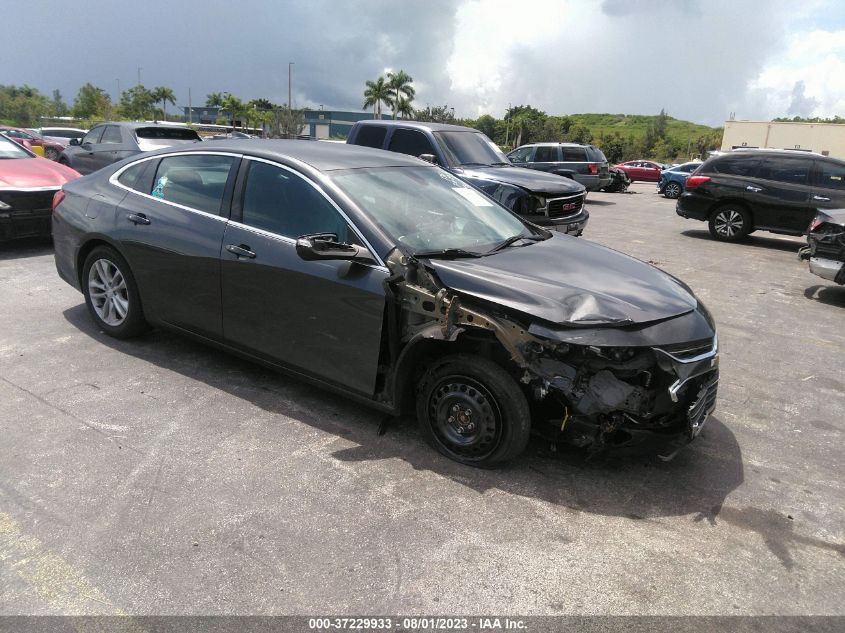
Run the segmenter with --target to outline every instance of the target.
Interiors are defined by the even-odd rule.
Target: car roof
[[[538,142],[532,143],[525,144],[519,147],[546,146],[555,146],[578,147],[596,147],[592,144],[571,142]]]
[[[400,127],[431,131],[449,131],[482,133],[478,129],[462,126],[431,122],[424,122],[400,120],[365,120],[357,122],[360,125],[372,125],[384,127]]]
[[[215,151],[241,153],[276,161],[290,159],[304,163],[320,171],[328,171],[358,168],[410,166],[421,167],[436,167],[418,158],[395,152],[348,144],[325,143],[309,140],[253,139],[220,139],[195,144],[165,148],[144,155],[205,151]]]
[[[182,125],[162,124],[154,122],[139,122],[117,121],[104,121],[98,123],[91,128],[106,125],[113,125],[132,129],[143,128],[181,129],[191,130],[191,128],[186,125]]]

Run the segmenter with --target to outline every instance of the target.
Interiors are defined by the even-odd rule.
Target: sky
[[[529,104],[552,115],[592,112],[655,114],[664,108],[672,117],[719,126],[733,113],[737,119],[768,119],[779,116],[845,116],[845,1],[841,0],[340,0],[136,1],[110,0],[3,0],[4,32],[0,48],[0,84],[28,84],[49,95],[56,88],[70,104],[82,84],[90,82],[115,96],[139,81],[147,87],[170,86],[180,105],[202,105],[208,92],[230,92],[246,100],[263,97],[280,104],[288,101],[288,69],[291,61],[294,106],[362,111],[364,82],[390,70],[404,70],[414,78],[415,106],[448,105],[462,118],[488,113],[501,119],[508,105]]]

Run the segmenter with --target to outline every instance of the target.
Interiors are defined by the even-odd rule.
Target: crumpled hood
[[[65,182],[78,178],[81,174],[70,168],[50,160],[39,157],[31,158],[10,159],[0,160],[0,187],[9,188],[61,187]]]
[[[471,180],[489,181],[517,185],[533,193],[545,193],[555,195],[565,195],[585,192],[585,187],[574,180],[560,176],[522,167],[490,166],[488,167],[479,167],[463,168],[455,171],[464,179]]]
[[[579,238],[555,234],[550,239],[527,246],[508,248],[496,254],[475,259],[428,260],[442,283],[454,291],[508,307],[555,324],[581,326],[640,324],[682,315],[695,309],[698,301],[683,284],[661,270],[628,256]]]

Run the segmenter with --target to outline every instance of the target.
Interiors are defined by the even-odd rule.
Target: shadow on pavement
[[[52,239],[48,237],[46,238],[29,238],[4,242],[0,242],[0,261],[26,258],[50,254],[54,253]]]
[[[749,235],[743,241],[735,243],[720,242],[712,237],[708,230],[684,230],[681,234],[685,236],[697,239],[707,240],[720,245],[733,248],[737,246],[747,246],[785,251],[795,254],[797,259],[798,249],[804,244],[777,237],[772,238],[755,235]]]
[[[808,299],[833,306],[845,307],[845,286],[816,285],[807,288],[804,292],[804,296]]]
[[[482,470],[464,466],[439,455],[423,441],[412,418],[393,419],[383,437],[376,434],[383,415],[364,406],[176,334],[156,330],[140,338],[127,341],[113,339],[97,330],[82,304],[64,311],[64,316],[74,327],[109,347],[241,398],[271,413],[277,413],[354,442],[357,446],[333,453],[337,460],[356,462],[400,458],[419,470],[430,470],[481,493],[496,489],[507,493],[538,499],[573,511],[625,517],[636,520],[696,513],[713,521],[719,513],[726,497],[744,481],[741,450],[733,433],[714,415],[700,436],[669,463],[661,462],[654,453],[627,457],[610,455],[587,461],[585,454],[576,450],[553,451],[548,443],[533,438],[524,456],[508,467],[498,470]],[[372,424],[360,424],[360,419],[370,420]]]
[[[588,197],[585,203],[589,205],[604,206],[612,206],[617,205],[615,201],[600,200],[594,199]]]

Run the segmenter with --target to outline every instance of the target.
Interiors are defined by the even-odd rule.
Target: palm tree
[[[223,102],[223,94],[219,92],[213,92],[207,95],[206,107],[221,107]]]
[[[224,94],[221,105],[222,109],[230,112],[231,118],[232,132],[235,128],[235,119],[244,109],[243,103],[241,99],[227,92]]]
[[[172,88],[160,86],[155,88],[151,92],[151,96],[154,102],[162,101],[163,111],[163,117],[166,122],[166,103],[168,102],[175,106],[175,95]]]
[[[366,87],[364,92],[365,102],[362,108],[367,108],[373,105],[374,113],[374,118],[381,119],[381,107],[382,103],[392,107],[392,102],[390,89],[383,76],[380,76],[376,81],[366,81]]]
[[[412,101],[415,95],[415,91],[412,86],[413,78],[407,74],[404,70],[399,70],[397,73],[387,72],[388,82],[388,86],[392,94],[392,101],[394,109],[393,118],[396,119],[398,112],[396,108],[399,104],[402,95],[407,98],[408,102]]]
[[[404,98],[400,96],[398,103],[396,106],[396,114],[400,115],[401,118],[406,119],[411,119],[414,117],[415,111],[411,104],[411,100]]]

